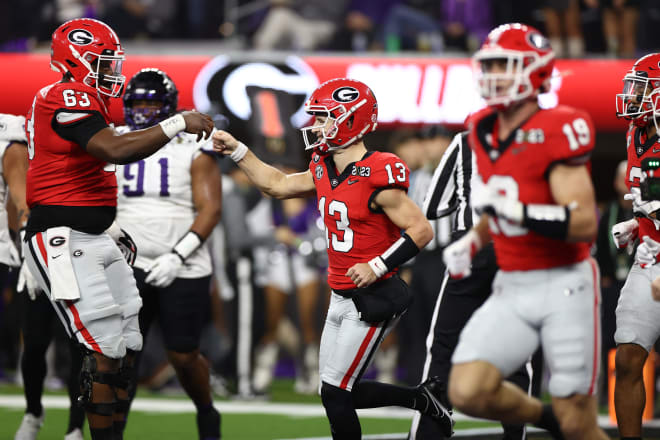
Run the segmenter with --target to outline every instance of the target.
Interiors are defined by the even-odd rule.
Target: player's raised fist
[[[213,146],[215,150],[225,155],[230,155],[237,147],[239,143],[231,134],[223,130],[218,130],[212,135],[213,142]]]
[[[214,123],[210,116],[196,111],[185,111],[181,113],[185,120],[186,126],[185,132],[189,133],[196,134],[198,143],[202,139],[208,139],[214,128]]]

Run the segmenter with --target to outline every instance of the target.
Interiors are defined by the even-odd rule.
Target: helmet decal
[[[360,94],[358,90],[352,87],[348,86],[344,86],[337,89],[332,93],[332,97],[335,101],[343,103],[347,103],[352,102],[358,99]]]
[[[527,35],[527,39],[530,45],[540,50],[550,50],[550,43],[548,39],[539,32],[531,32]]]
[[[94,39],[93,35],[89,31],[82,29],[75,29],[68,33],[67,37],[70,42],[74,44],[83,46],[91,43]]]

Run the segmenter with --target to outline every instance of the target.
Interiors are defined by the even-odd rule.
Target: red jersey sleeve
[[[576,165],[581,165],[589,162],[594,147],[595,131],[591,117],[586,112],[568,107],[560,106],[548,112],[545,123],[547,127],[545,141],[547,146],[546,150],[549,155],[550,164],[562,163]]]
[[[369,181],[374,190],[380,189],[399,188],[407,192],[410,185],[409,177],[410,171],[404,161],[397,156],[391,153],[386,153],[378,152],[372,167]]]

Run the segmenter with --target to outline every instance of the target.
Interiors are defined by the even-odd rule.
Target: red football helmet
[[[653,53],[645,56],[636,61],[631,70],[627,72],[623,79],[624,85],[622,93],[616,94],[616,106],[617,116],[630,120],[637,126],[644,128],[652,119],[658,130],[658,116],[660,116],[660,53]]]
[[[97,20],[86,18],[80,18],[67,21],[56,29],[52,35],[51,50],[51,69],[63,74],[68,73],[77,81],[97,89],[101,94],[113,97],[120,96],[125,79],[121,73],[124,54],[119,40],[115,32],[106,24]]]
[[[366,134],[375,130],[377,125],[378,107],[376,99],[370,88],[365,84],[357,80],[342,78],[327,81],[319,86],[311,95],[305,105],[305,112],[315,116],[325,116],[328,120],[323,124],[315,124],[301,128],[307,150],[312,149],[323,155],[329,151],[346,147],[361,139]]]
[[[548,87],[554,65],[554,53],[550,47],[549,40],[533,27],[518,23],[502,24],[491,31],[480,49],[472,57],[476,80],[481,97],[486,101],[487,105],[501,109],[508,107],[513,103],[532,98],[536,98],[538,92],[542,92]],[[492,62],[506,62],[504,71],[490,72]]]

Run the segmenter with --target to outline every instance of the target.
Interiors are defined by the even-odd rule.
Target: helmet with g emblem
[[[112,97],[120,96],[125,79],[121,72],[124,55],[119,39],[114,31],[106,24],[97,20],[86,18],[80,18],[67,21],[58,27],[52,35],[51,48],[51,69],[64,74],[70,74],[73,80],[83,83],[98,90],[101,94]]]
[[[616,104],[617,116],[629,120],[638,127],[644,127],[652,121],[658,129],[660,114],[660,53],[653,53],[644,56],[637,60],[631,69],[626,74],[623,79],[624,85],[622,93],[617,94]]]
[[[319,86],[311,95],[305,105],[305,111],[316,117],[321,117],[322,123],[317,118],[312,125],[301,128],[307,150],[312,149],[317,152],[323,154],[333,150],[347,147],[359,140],[366,134],[375,130],[377,125],[378,107],[376,99],[370,88],[361,81],[344,78],[328,80]]]

